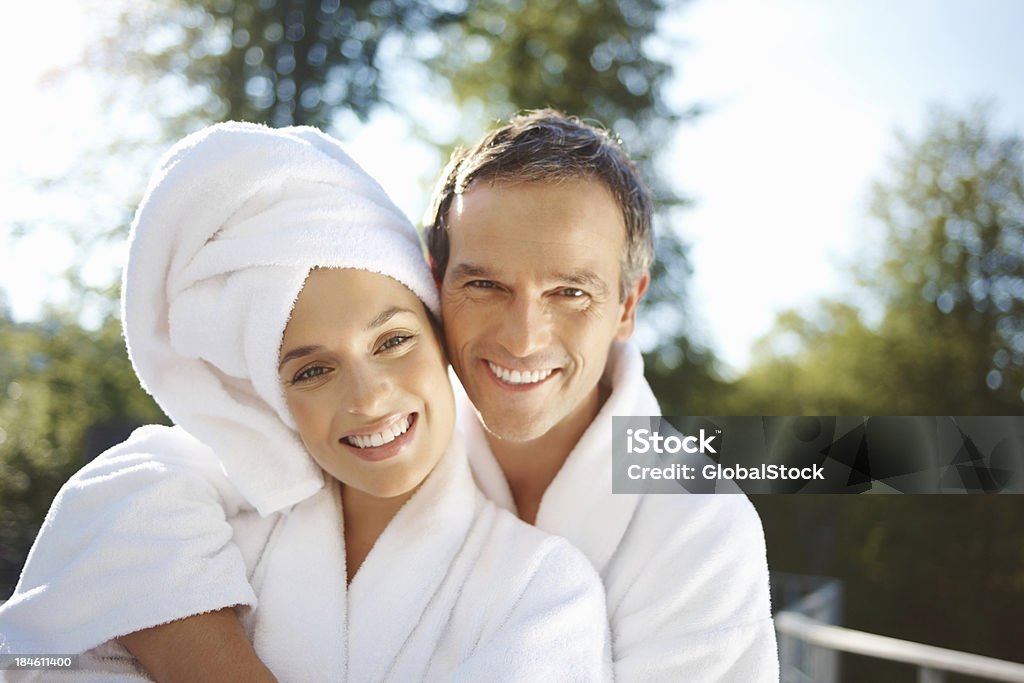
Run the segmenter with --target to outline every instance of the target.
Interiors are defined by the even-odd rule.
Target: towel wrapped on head
[[[308,498],[324,484],[321,470],[307,453],[294,427],[277,373],[279,347],[289,314],[310,270],[316,267],[357,268],[387,275],[408,286],[436,316],[439,312],[438,294],[414,229],[377,183],[358,166],[333,139],[308,126],[274,129],[255,124],[232,122],[213,126],[183,139],[168,152],[152,178],[131,227],[131,247],[123,282],[122,316],[129,355],[143,385],[172,420],[213,448],[231,480],[261,514],[266,515]]]

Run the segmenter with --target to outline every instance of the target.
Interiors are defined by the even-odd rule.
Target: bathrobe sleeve
[[[615,677],[617,681],[710,681],[763,682],[779,680],[777,648],[770,612],[769,584],[764,537],[759,517],[744,495],[647,495],[638,508],[633,527],[651,532],[629,534],[612,562],[619,565],[613,573],[622,578],[607,587],[613,641]]]
[[[12,653],[55,654],[80,654],[119,636],[179,618],[235,605],[255,606],[256,598],[247,580],[246,567],[226,518],[243,503],[205,447],[179,428],[148,426],[135,431],[128,440],[104,453],[71,478],[56,496],[31,550],[12,598],[0,608],[0,651]]]

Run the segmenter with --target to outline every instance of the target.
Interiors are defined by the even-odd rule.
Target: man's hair
[[[508,124],[491,132],[470,149],[457,149],[449,160],[435,191],[425,231],[427,245],[437,279],[443,279],[449,260],[448,214],[455,196],[465,192],[475,181],[506,182],[555,182],[567,180],[593,180],[603,183],[611,193],[622,212],[626,231],[626,246],[621,269],[620,298],[624,299],[629,288],[651,265],[654,255],[651,197],[634,163],[608,131],[552,109],[527,111],[512,118]]]

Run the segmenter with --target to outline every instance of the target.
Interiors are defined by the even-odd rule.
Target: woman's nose
[[[342,383],[343,405],[350,414],[372,417],[380,416],[388,410],[387,402],[392,392],[392,384],[387,374],[382,372],[377,368],[366,366],[354,367],[350,366],[347,370]]]

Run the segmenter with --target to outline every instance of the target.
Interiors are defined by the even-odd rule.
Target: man
[[[477,482],[488,496],[544,530],[570,539],[595,564],[605,582],[617,680],[776,680],[778,676],[774,634],[770,614],[763,533],[755,511],[743,495],[612,495],[610,454],[613,415],[660,415],[660,409],[643,376],[642,356],[627,342],[633,331],[637,306],[648,286],[653,250],[650,198],[632,161],[605,132],[547,109],[520,116],[452,159],[436,193],[426,240],[441,292],[449,357],[466,393],[458,412]]]
[[[545,531],[567,537],[591,559],[605,583],[616,678],[625,681],[777,680],[777,659],[770,610],[763,534],[755,511],[743,495],[615,495],[611,493],[611,419],[613,415],[656,415],[661,412],[644,378],[640,353],[627,342],[633,330],[637,306],[648,285],[653,251],[650,199],[631,160],[605,132],[547,109],[519,117],[452,159],[436,193],[427,238],[432,264],[441,286],[446,339],[452,365],[466,391],[458,410],[476,480],[489,497]],[[121,637],[152,673],[186,672],[201,659],[214,671],[228,672],[241,661],[258,672],[252,649],[227,606],[246,603],[232,543],[204,536],[202,545],[195,538],[179,539],[174,561],[194,566],[192,585],[162,586],[191,607],[182,614],[210,612]],[[131,502],[143,514],[110,543],[145,539],[144,516],[158,513],[171,485],[176,500],[191,499],[190,514],[206,519],[218,515],[216,492],[194,472],[161,470],[151,489]],[[167,661],[166,654],[188,647],[192,661]],[[139,555],[134,563],[156,563],[165,559]]]

